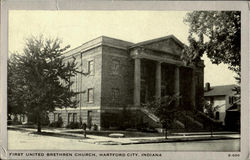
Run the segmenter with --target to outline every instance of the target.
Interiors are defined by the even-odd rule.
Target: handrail
[[[144,108],[141,108],[141,111],[147,115],[155,121],[158,122],[160,122],[159,118],[152,113],[148,110]]]
[[[191,123],[194,123],[201,127],[203,127],[203,124],[196,120],[192,117],[188,115],[183,114],[183,116],[191,121],[193,122]]]
[[[160,120],[157,116],[152,113],[148,110],[149,109],[144,108],[139,109],[144,113],[150,118],[156,122],[159,123],[160,121]],[[179,120],[175,120],[174,123],[178,125],[182,128],[185,128],[185,125],[181,122]]]
[[[210,120],[217,123],[221,121],[217,120],[215,120],[210,117],[204,113],[200,111],[197,111],[197,113],[198,113],[203,116],[204,116]]]

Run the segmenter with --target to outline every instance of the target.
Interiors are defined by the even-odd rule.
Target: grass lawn
[[[129,131],[115,130],[113,130],[108,131],[87,131],[87,135],[92,135],[103,136],[108,137],[109,134],[115,133],[119,133],[124,134],[125,137],[149,137],[164,136],[164,134],[162,133],[153,132],[149,132],[133,131]],[[69,133],[79,134],[83,134],[83,131],[79,131],[80,130],[76,131],[65,131]]]

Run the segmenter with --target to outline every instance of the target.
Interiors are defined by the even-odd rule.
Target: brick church
[[[159,97],[167,95],[179,94],[182,98],[176,103],[186,109],[196,109],[202,111],[202,108],[197,108],[201,97],[203,97],[204,65],[202,59],[197,65],[193,65],[186,66],[181,59],[181,54],[184,44],[172,35],[163,37],[141,42],[136,44],[121,40],[102,36],[87,42],[82,45],[67,52],[64,55],[67,61],[76,60],[78,66],[78,70],[87,73],[87,77],[81,74],[76,75],[72,80],[74,83],[71,89],[79,93],[76,98],[79,102],[77,108],[68,108],[58,109],[49,115],[50,122],[57,121],[60,116],[62,118],[64,126],[72,122],[83,122],[87,124],[97,125],[99,129],[105,129],[116,128],[120,125],[125,123],[130,127],[135,127],[142,121],[146,121],[154,125],[154,118],[141,108],[141,104]]]

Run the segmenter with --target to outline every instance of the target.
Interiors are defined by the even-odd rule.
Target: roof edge
[[[177,42],[177,44],[179,44],[182,48],[186,45],[183,43],[177,38],[172,34],[167,36],[157,38],[144,41],[137,43],[131,46],[130,49],[135,48],[133,47],[138,47],[144,45],[153,43],[159,41],[168,39],[172,39],[171,38]]]
[[[114,47],[124,49],[129,49],[127,48],[134,44],[134,43],[128,41],[122,40],[115,38],[104,36],[103,35],[88,41],[79,46],[69,50],[62,54],[67,56],[67,55],[76,53],[77,52],[81,52],[85,50],[88,50],[92,48],[97,46],[98,45],[105,45]]]
[[[71,49],[63,53],[63,55],[66,55],[71,53],[69,52],[74,52],[72,53],[78,52],[87,48],[91,48],[90,47],[95,45],[99,43],[102,43],[103,39],[103,36],[100,36],[98,37],[88,41],[77,47]]]

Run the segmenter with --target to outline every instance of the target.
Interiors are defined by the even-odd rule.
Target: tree
[[[69,88],[74,83],[69,79],[77,73],[76,67],[76,63],[73,61],[65,61],[65,57],[61,53],[70,47],[68,46],[61,48],[60,44],[61,42],[57,39],[46,39],[41,36],[40,38],[32,37],[27,40],[22,54],[13,54],[10,58],[8,62],[8,109],[10,113],[21,112],[34,115],[36,117],[37,129],[38,132],[41,132],[41,123],[42,119],[49,111],[51,112],[55,110],[55,108],[70,107],[76,107],[77,101],[73,98],[77,94]]]
[[[215,64],[223,63],[229,65],[229,69],[235,71],[240,78],[240,54],[241,48],[240,50],[241,38],[241,15],[240,11],[195,11],[193,12],[187,13],[186,18],[185,16],[184,22],[189,25],[189,35],[188,40],[190,44],[183,49],[183,59],[188,62],[195,61],[200,59],[205,52],[208,58],[210,58],[211,62]]]
[[[8,85],[7,87],[8,97],[8,114],[12,114],[17,115],[15,114],[20,114],[24,113],[24,103],[22,100],[23,92],[21,91],[24,91],[19,89],[23,87],[22,82],[22,81],[19,77],[18,79],[17,64],[17,63],[16,59],[14,55],[12,55],[11,55],[9,60],[8,58],[8,77],[7,81]],[[14,86],[16,87],[13,87]]]
[[[214,103],[208,103],[203,97],[202,101],[202,105],[205,113],[207,117],[208,115],[208,120],[210,125],[210,129],[211,137],[213,136],[214,124],[214,123],[218,123],[219,122],[215,120],[215,115],[217,111],[218,111],[221,106],[214,106]]]
[[[156,116],[158,117],[162,126],[165,130],[165,137],[167,140],[167,132],[170,127],[171,129],[171,127],[178,116],[179,111],[175,104],[176,101],[179,97],[175,95],[171,96],[167,95],[163,97],[162,97],[151,102],[149,102],[143,105],[143,106],[151,112]]]

